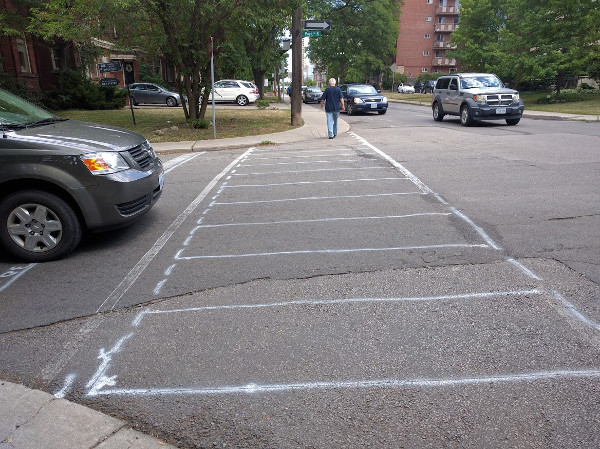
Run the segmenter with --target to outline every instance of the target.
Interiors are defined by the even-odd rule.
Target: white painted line
[[[218,224],[200,225],[193,229],[195,231],[201,228],[212,228],[236,226],[246,226],[269,225],[294,224],[315,223],[321,223],[341,221],[364,220],[375,220],[398,219],[434,216],[447,216],[452,215],[449,213],[421,213],[391,216],[380,216],[358,217],[347,217],[331,218],[317,219],[295,220],[287,220],[267,222],[251,222],[229,223]]]
[[[454,207],[450,206],[450,210],[456,215],[461,218],[471,226],[481,237],[492,249],[499,251],[503,249],[497,245],[487,234],[483,229],[475,224],[471,219],[461,212]]]
[[[326,168],[319,169],[299,170],[278,171],[272,172],[262,172],[240,173],[231,173],[235,176],[246,176],[265,175],[270,176],[280,174],[300,174],[314,172],[326,172],[331,171],[335,172],[344,171],[371,170],[388,170],[389,172],[389,167],[381,166],[376,166],[372,167],[366,167],[354,168],[348,167]]]
[[[16,281],[19,278],[35,266],[38,264],[32,263],[27,265],[21,266],[13,266],[9,268],[5,273],[0,274],[0,292],[3,291]]]
[[[222,258],[242,258],[255,257],[274,256],[287,255],[310,254],[337,254],[361,252],[401,251],[421,250],[425,250],[449,248],[490,248],[484,244],[444,244],[440,245],[416,246],[398,247],[376,248],[335,249],[319,250],[305,250],[289,251],[242,254],[218,255],[190,256],[182,256],[183,248],[175,256],[175,260],[221,259]]]
[[[353,179],[333,180],[311,181],[285,182],[287,183],[259,184],[252,184],[230,185],[224,187],[229,188],[270,187],[286,186],[297,185],[308,185],[330,183],[330,184],[339,183],[364,182],[383,181],[388,180],[392,181],[401,180],[408,180],[407,178],[395,177],[387,177],[383,178],[369,178]]]
[[[110,350],[106,351],[102,348],[100,349],[98,357],[101,361],[100,365],[96,372],[88,382],[85,387],[89,389],[88,394],[93,395],[92,393],[101,389],[105,386],[113,386],[115,383],[116,376],[107,377],[105,375],[108,370],[113,355],[119,352],[125,342],[135,334],[133,333],[129,333],[120,339]]]
[[[425,193],[429,194],[433,194],[433,191],[423,183],[415,176],[403,166],[379,149],[372,145],[364,139],[354,133],[349,133],[352,135],[363,144],[378,154],[393,166],[402,172],[404,176],[412,180],[413,183],[421,190]]]
[[[54,393],[54,397],[59,398],[64,398],[66,394],[71,388],[73,384],[76,377],[76,374],[70,374],[66,376],[65,381],[61,389]]]
[[[98,308],[96,313],[100,312],[106,304],[112,304],[108,310],[113,310],[117,303],[135,282],[141,274],[192,212],[197,208],[214,187],[241,159],[255,149],[251,148],[231,163],[208,184],[205,188],[175,220],[167,229],[152,247],[132,269],[128,274]]]
[[[215,205],[237,205],[250,204],[273,203],[282,202],[301,201],[320,200],[343,199],[368,198],[371,197],[382,197],[404,195],[424,195],[420,192],[397,192],[395,193],[360,195],[333,196],[315,197],[311,197],[289,198],[269,200],[246,201],[230,202],[214,202]]]
[[[171,171],[201,155],[205,153],[205,151],[191,155],[186,154],[178,157],[169,161],[163,162],[163,166],[165,173],[169,173]]]
[[[531,270],[519,262],[514,259],[510,257],[506,259],[507,261],[515,266],[530,278],[540,281],[544,280],[538,276]]]
[[[240,164],[240,167],[255,167],[274,166],[295,165],[318,164],[325,164],[351,162],[357,163],[357,159],[341,160],[324,160],[306,161],[284,162],[273,163],[251,164]]]
[[[600,324],[588,318],[584,315],[570,302],[565,298],[556,290],[552,290],[553,294],[573,316],[586,325],[596,330],[600,331]]]
[[[441,202],[449,207],[453,213],[468,223],[482,238],[489,246],[495,250],[502,250],[485,232],[483,229],[478,226],[469,218],[464,214],[451,206],[437,194],[434,192],[419,179],[403,166],[379,149],[369,143],[361,137],[353,133],[350,133],[362,143],[370,148],[381,156],[393,166],[398,169],[418,187],[423,193],[431,194]]]
[[[276,302],[272,303],[248,304],[209,306],[179,309],[159,310],[145,310],[143,315],[199,312],[219,310],[255,309],[266,308],[271,308],[309,305],[307,306],[322,305],[351,304],[356,303],[388,303],[421,302],[452,301],[495,298],[499,297],[540,295],[544,292],[538,289],[532,289],[528,290],[480,292],[448,295],[417,297],[363,298],[352,298],[324,299],[320,300],[312,299]],[[140,324],[143,317],[140,313],[134,322],[136,326]]]
[[[178,395],[252,394],[275,393],[321,389],[325,390],[391,388],[444,388],[477,385],[481,384],[535,382],[551,380],[555,381],[581,379],[595,379],[600,378],[600,370],[589,370],[558,370],[470,377],[395,379],[390,379],[310,382],[281,384],[257,384],[253,383],[237,386],[229,386],[206,388],[169,388],[105,389],[107,390],[93,389],[88,392],[88,396],[112,395],[119,396],[145,396]]]
[[[302,158],[325,157],[329,157],[352,156],[356,156],[356,154],[350,153],[344,153],[340,154],[336,152],[336,153],[332,155],[324,154],[320,154],[308,156],[304,155],[284,156],[259,157],[254,156],[250,159],[255,160],[263,160],[284,159],[293,159]],[[255,154],[259,154],[256,151]]]

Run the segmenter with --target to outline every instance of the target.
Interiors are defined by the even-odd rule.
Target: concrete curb
[[[127,423],[88,408],[37,390],[33,390],[17,384],[0,381],[0,448],[30,449],[34,448],[55,449],[73,448],[84,449],[119,449],[123,448],[140,449],[176,448],[153,437],[131,429]]]

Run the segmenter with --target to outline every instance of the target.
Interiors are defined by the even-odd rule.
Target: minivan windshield
[[[0,89],[0,126],[18,126],[23,127],[38,124],[45,124],[54,122],[62,119],[49,112],[30,103],[6,91]]]

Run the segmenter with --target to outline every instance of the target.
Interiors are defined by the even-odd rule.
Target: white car
[[[216,102],[234,102],[241,106],[244,106],[255,102],[259,98],[257,86],[251,82],[240,80],[220,80],[214,83],[214,97]],[[212,99],[212,95],[209,100],[210,102]]]
[[[415,93],[415,89],[413,85],[400,83],[398,86],[397,91],[399,93]]]

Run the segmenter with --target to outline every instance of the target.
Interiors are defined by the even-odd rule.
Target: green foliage
[[[267,100],[260,100],[260,99],[256,101],[255,104],[257,108],[262,110],[267,108],[270,106],[270,102]]]
[[[600,9],[596,0],[462,0],[461,5],[460,27],[452,34],[452,43],[457,48],[449,53],[466,70],[492,72],[519,86],[536,83],[554,86],[559,92],[572,79],[587,72],[592,78],[600,60]]]
[[[63,70],[59,76],[58,85],[44,95],[43,100],[43,104],[48,108],[52,110],[77,109],[95,110],[118,109],[122,108],[126,105],[127,92],[120,90],[115,87],[102,87],[92,81],[80,70]]]
[[[187,122],[189,124],[195,129],[207,129],[211,124],[210,120],[206,119],[188,119]]]
[[[139,81],[157,84],[170,89],[170,85],[168,87],[160,74],[158,70],[151,65],[146,62],[141,62],[139,69]]]
[[[395,41],[398,34],[399,12],[399,3],[395,0],[323,0],[311,2],[315,19],[326,18],[332,22],[332,29],[322,33],[321,37],[310,39],[308,54],[318,70],[345,82],[353,81],[364,82],[372,78],[377,78],[386,73],[395,52]]]

